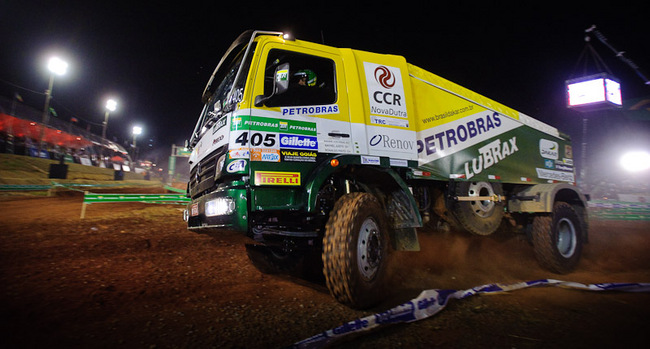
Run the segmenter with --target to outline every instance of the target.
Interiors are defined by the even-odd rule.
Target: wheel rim
[[[367,280],[371,280],[376,274],[380,265],[382,256],[381,253],[381,247],[382,243],[379,228],[375,220],[369,217],[363,223],[360,230],[357,245],[357,263],[362,276]]]
[[[557,248],[559,253],[565,258],[569,258],[574,254],[576,247],[577,234],[576,233],[575,227],[572,221],[566,218],[563,218],[558,221],[557,226]]]
[[[472,211],[477,215],[481,217],[490,217],[495,206],[495,202],[488,200],[477,200],[475,201],[470,201],[470,206],[472,207]],[[468,192],[468,196],[494,196],[494,191],[492,187],[489,183],[485,182],[473,182],[469,184]]]

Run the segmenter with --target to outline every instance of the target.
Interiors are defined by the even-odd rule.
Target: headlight
[[[215,216],[228,215],[232,214],[235,209],[235,203],[232,198],[228,197],[218,198],[213,200],[207,201],[205,205],[205,215],[209,217]]]

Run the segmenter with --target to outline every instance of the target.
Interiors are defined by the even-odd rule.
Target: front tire
[[[553,211],[552,215],[536,216],[533,221],[532,234],[532,240],[536,257],[541,266],[555,273],[561,274],[565,274],[574,270],[580,260],[583,244],[584,226],[576,210],[569,204],[565,202],[556,202]]]
[[[339,302],[354,308],[366,308],[376,304],[380,299],[380,288],[384,285],[388,260],[388,226],[385,214],[377,198],[367,193],[352,193],[343,196],[336,202],[326,226],[325,235],[323,241],[323,271],[329,291]]]

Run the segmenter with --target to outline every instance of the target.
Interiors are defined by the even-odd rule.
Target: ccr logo
[[[375,69],[374,74],[375,79],[380,85],[386,89],[390,89],[394,86],[396,81],[395,77],[392,73],[386,66],[380,66]]]

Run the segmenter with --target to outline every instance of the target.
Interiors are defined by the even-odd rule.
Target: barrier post
[[[82,205],[81,214],[80,219],[84,219],[85,215],[86,207],[85,197],[88,193],[88,191],[84,191],[84,197]]]

